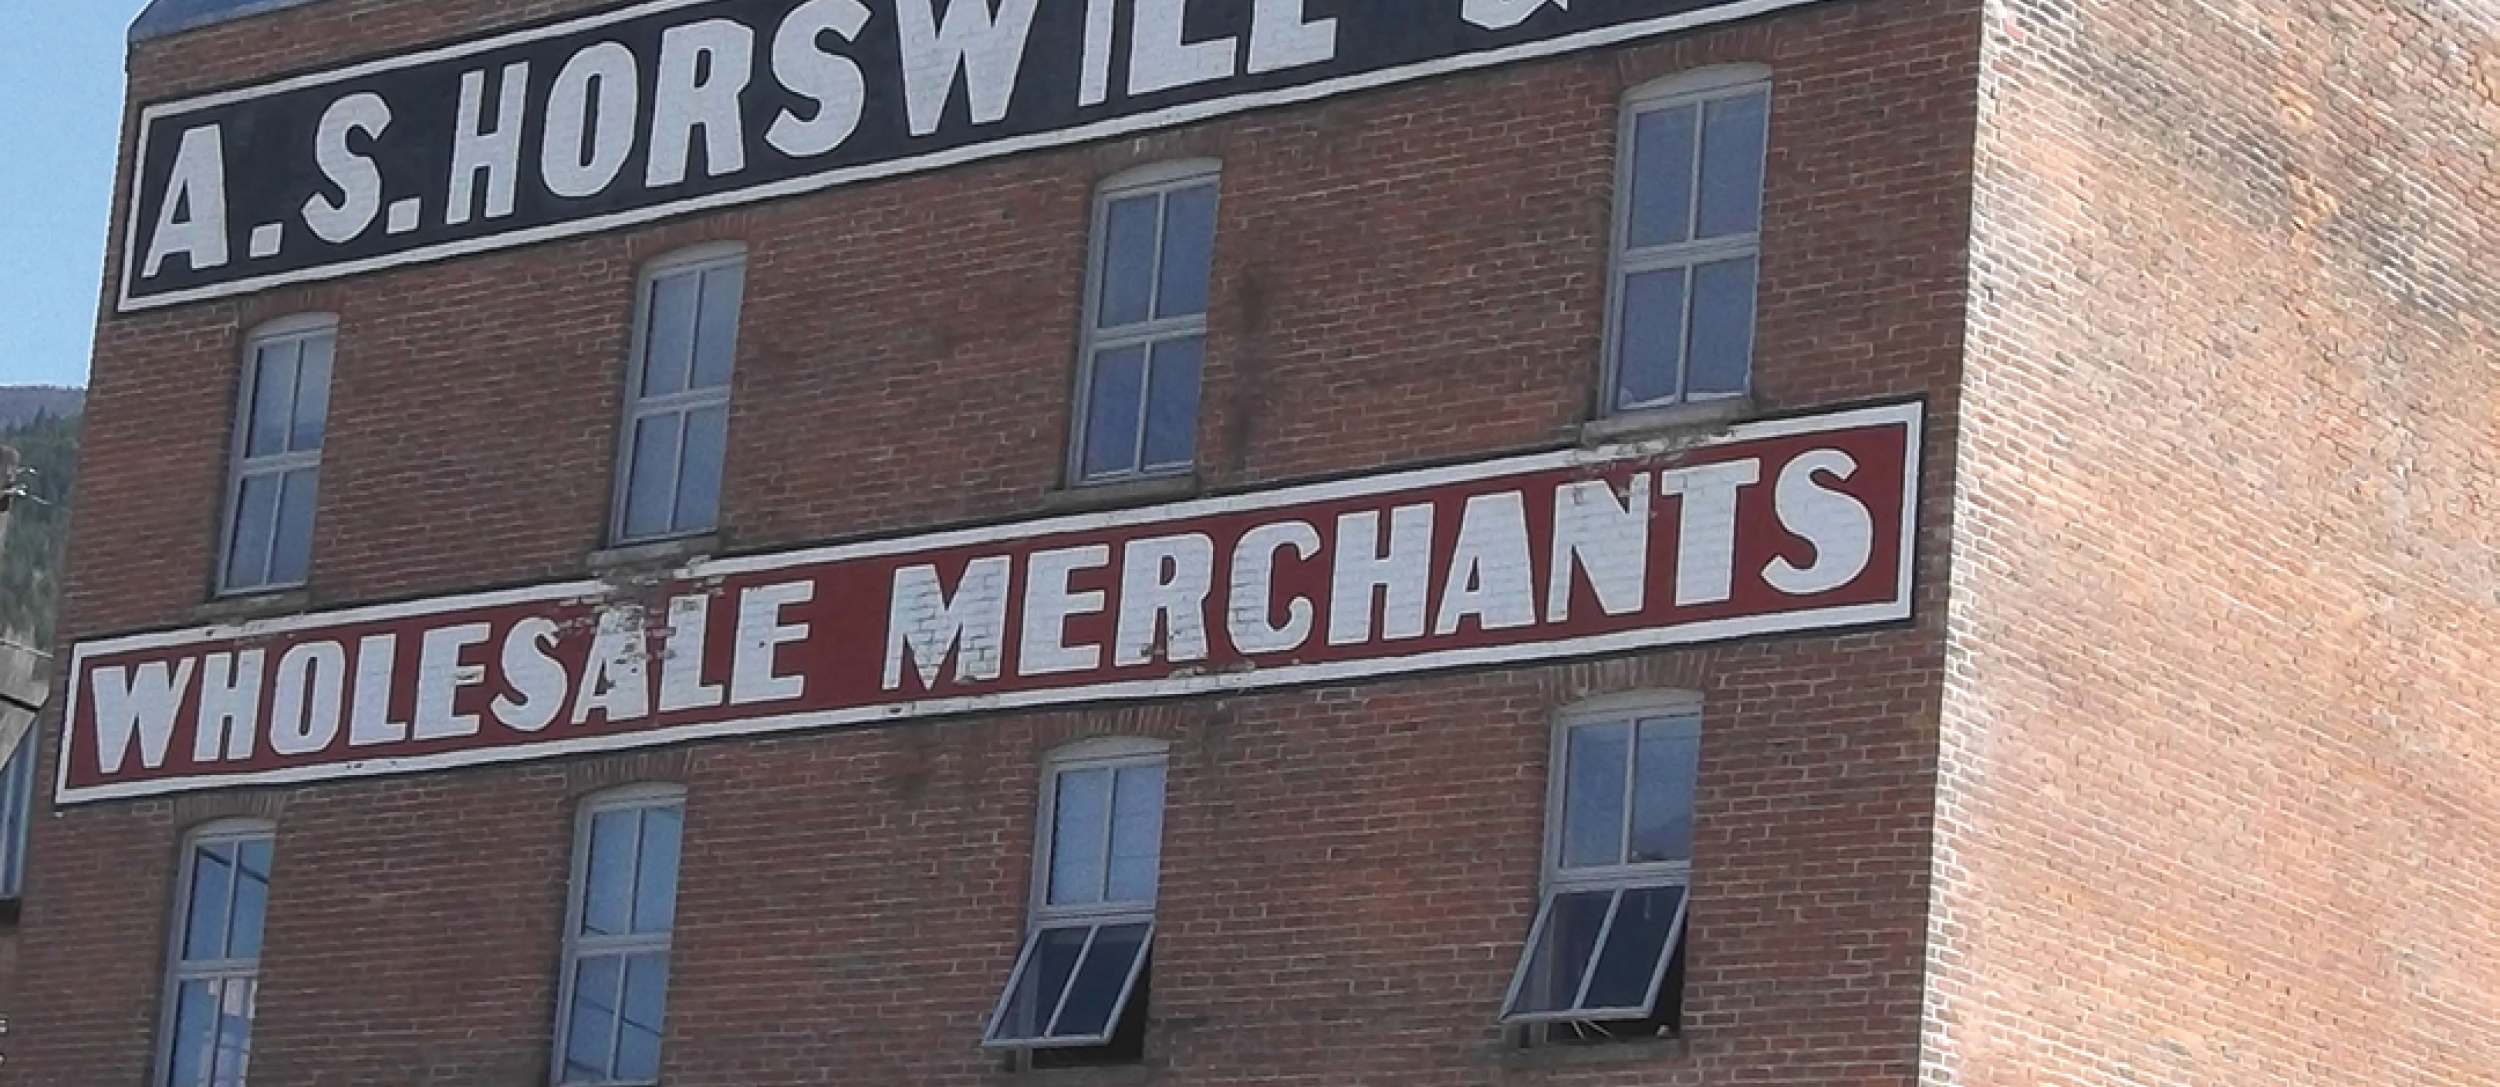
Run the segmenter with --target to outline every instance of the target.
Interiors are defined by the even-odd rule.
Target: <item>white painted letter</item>
[[[1316,527],[1299,521],[1262,525],[1245,532],[1237,542],[1231,570],[1231,597],[1228,609],[1228,631],[1235,650],[1244,654],[1285,652],[1298,648],[1308,640],[1313,626],[1315,607],[1308,598],[1297,596],[1286,602],[1287,621],[1281,627],[1272,623],[1275,563],[1278,552],[1290,546],[1299,559],[1307,561],[1320,551],[1323,541]]]
[[[156,228],[151,234],[143,275],[149,279],[159,275],[166,258],[181,253],[192,272],[221,267],[229,261],[229,233],[226,217],[226,188],[221,126],[212,124],[189,129],[183,133],[161,203]]]
[[[429,630],[423,633],[416,682],[414,739],[433,740],[477,735],[480,719],[474,714],[458,714],[453,709],[459,688],[483,682],[483,666],[463,666],[459,658],[465,648],[485,643],[491,637],[491,626],[479,622]]]
[[[669,629],[664,642],[658,703],[660,713],[712,708],[724,704],[727,694],[722,686],[703,682],[710,597],[706,595],[672,597],[669,606]]]
[[[1660,475],[1660,494],[1681,497],[1675,605],[1681,607],[1724,602],[1732,596],[1736,519],[1739,490],[1759,483],[1761,464],[1758,458],[1665,472]]]
[[[1172,663],[1207,660],[1209,651],[1204,607],[1212,590],[1214,543],[1206,535],[1195,534],[1131,541],[1123,550],[1120,608],[1113,664],[1120,667],[1143,665],[1157,659]]]
[[[332,201],[327,193],[317,192],[303,205],[303,218],[316,235],[333,244],[344,244],[358,238],[381,213],[384,195],[380,171],[371,158],[348,147],[349,133],[361,133],[369,139],[379,137],[392,121],[392,110],[380,96],[366,92],[347,95],[333,103],[321,118],[315,138],[317,163],[328,181],[339,190],[342,198]]]
[[[1855,496],[1824,486],[1814,478],[1817,472],[1827,472],[1842,482],[1852,478],[1859,465],[1844,451],[1820,448],[1798,456],[1783,469],[1775,485],[1776,508],[1783,527],[1812,545],[1816,555],[1811,566],[1800,568],[1784,557],[1775,558],[1763,571],[1764,579],[1774,588],[1790,596],[1805,596],[1842,588],[1866,570],[1873,550],[1874,526],[1869,510]]]
[[[1247,71],[1255,74],[1329,61],[1335,57],[1337,45],[1336,19],[1305,21],[1305,0],[1255,0]]]
[[[473,217],[478,177],[485,175],[486,219],[508,217],[514,210],[530,70],[529,62],[514,62],[503,68],[497,102],[497,124],[491,133],[483,130],[486,70],[464,72],[454,140],[451,183],[445,221],[451,225],[465,224]]]
[[[1088,0],[1083,51],[1080,72],[1079,105],[1086,107],[1098,105],[1108,98],[1113,45],[1116,26],[1116,0]]]
[[[516,731],[535,733],[544,729],[562,713],[568,676],[549,651],[562,630],[554,621],[541,617],[529,617],[517,621],[504,639],[501,654],[503,678],[518,700],[499,694],[489,707],[497,722]]]
[[[581,50],[561,69],[550,90],[540,164],[543,181],[552,194],[566,198],[586,198],[600,194],[615,180],[638,140],[635,129],[640,93],[638,67],[634,54],[622,44],[604,41]]]
[[[382,634],[368,636],[359,640],[350,712],[349,737],[350,747],[404,742],[408,737],[409,725],[389,719],[395,665],[396,635]]]
[[[175,717],[192,681],[197,659],[184,657],[170,666],[162,660],[137,664],[135,679],[124,665],[98,667],[92,673],[91,684],[95,707],[95,734],[99,773],[107,776],[119,773],[136,738],[142,767],[153,770],[165,764]]]
[[[1035,552],[1029,556],[1017,674],[1027,676],[1089,671],[1100,666],[1101,650],[1097,645],[1069,646],[1065,644],[1065,623],[1071,617],[1100,613],[1104,609],[1105,593],[1096,590],[1070,591],[1070,576],[1078,571],[1102,568],[1109,564],[1110,550],[1106,544]]]
[[[1465,617],[1475,616],[1485,631],[1531,626],[1536,622],[1534,577],[1523,493],[1514,491],[1472,496],[1466,505],[1434,626],[1435,636],[1456,633]]]
[[[1386,596],[1382,633],[1383,640],[1418,638],[1425,633],[1429,591],[1434,508],[1430,503],[1398,507],[1392,513],[1387,553],[1380,551],[1380,512],[1368,510],[1338,517],[1330,608],[1328,643],[1333,646],[1360,644],[1373,639],[1373,602],[1377,594]]]
[[[815,101],[813,120],[802,119],[796,111],[785,109],[767,130],[766,139],[775,149],[794,158],[812,157],[834,151],[856,131],[864,110],[866,83],[859,65],[848,57],[818,48],[820,35],[831,31],[853,42],[869,20],[872,13],[857,0],[807,0],[785,19],[773,40],[772,69],[777,82],[793,94]]]
[[[733,653],[730,700],[736,706],[798,699],[805,694],[804,674],[783,674],[775,671],[778,647],[807,639],[812,627],[807,623],[782,623],[780,614],[785,608],[813,601],[816,584],[811,580],[752,587],[741,593]]]
[[[225,760],[243,761],[252,758],[258,726],[264,651],[256,649],[233,653],[208,653],[201,665],[201,688],[194,735],[193,761],[204,764]]]
[[[1130,94],[1141,95],[1234,76],[1239,50],[1237,38],[1223,37],[1190,44],[1182,41],[1187,0],[1137,0],[1131,31]]]
[[[338,642],[320,641],[297,644],[281,656],[275,674],[270,725],[271,748],[280,755],[297,756],[315,754],[327,748],[337,737],[342,723],[347,665],[344,647]]]
[[[1004,556],[970,560],[950,600],[936,566],[924,565],[897,569],[889,603],[889,619],[883,684],[886,691],[900,690],[906,659],[913,664],[925,690],[934,690],[949,653],[955,654],[955,679],[960,683],[999,679],[1003,669],[1005,631],[1013,562]]]
[[[751,80],[753,57],[753,31],[739,23],[722,18],[670,28],[663,33],[654,104],[653,130],[645,182],[651,188],[680,183],[686,178],[693,133],[698,127],[704,131],[707,177],[722,177],[744,168],[745,140],[739,100]]]
[[[1606,480],[1562,484],[1556,491],[1553,551],[1547,598],[1547,621],[1557,623],[1569,620],[1575,570],[1585,571],[1602,611],[1610,617],[1635,613],[1644,607],[1653,479],[1647,472],[1632,476],[1621,493]]]
[[[571,720],[574,725],[585,724],[593,711],[601,713],[604,724],[646,718],[650,712],[650,689],[646,666],[647,644],[641,608],[632,606],[610,606],[599,611],[594,639],[585,663],[583,678],[577,689]]]
[[[912,135],[925,136],[937,132],[961,70],[968,92],[972,124],[994,123],[1007,116],[1038,0],[1002,0],[994,19],[989,0],[952,0],[942,25],[932,9],[935,0],[896,0],[907,111]]]

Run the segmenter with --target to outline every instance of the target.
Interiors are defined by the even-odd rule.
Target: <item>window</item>
[[[1101,1056],[1130,1060],[1142,1055],[1145,976],[1148,972],[1159,870],[1166,765],[1162,744],[1132,739],[1112,739],[1076,746],[1052,758],[1043,782],[1030,931],[988,1028],[985,1046],[1061,1052],[1081,1048],[1130,1050]]]
[[[1762,189],[1769,108],[1766,72],[1738,67],[1683,77],[1634,93],[1626,106],[1619,179],[1605,388],[1609,414],[1740,397],[1750,390]]]
[[[240,1087],[245,1081],[274,846],[274,828],[263,822],[215,823],[190,836],[181,861],[172,932],[164,1037],[160,1045],[160,1087]]]
[[[657,1084],[682,830],[683,792],[673,786],[619,790],[585,804],[575,847],[555,1045],[557,1084]]]
[[[1617,1027],[1654,1034],[1676,1028],[1660,1011],[1672,960],[1679,956],[1689,888],[1700,707],[1688,699],[1598,703],[1566,716],[1557,730],[1541,905],[1503,1013],[1507,1022],[1581,1024],[1587,1033],[1605,1037]]]
[[[22,890],[26,842],[35,782],[35,736],[30,730],[22,734],[13,752],[0,761],[0,902],[18,898]]]
[[[613,538],[621,544],[705,533],[716,527],[725,456],[731,381],[745,271],[744,251],[737,247],[708,247],[671,257],[651,267],[641,284],[615,504]]]
[[[1081,358],[1072,475],[1078,483],[1099,483],[1187,473],[1194,467],[1199,395],[1211,278],[1217,196],[1216,168],[1210,163],[1163,166],[1114,180],[1097,197]]]
[[[336,337],[335,320],[325,316],[305,316],[267,325],[248,339],[222,535],[219,589],[228,594],[299,587],[306,581]]]

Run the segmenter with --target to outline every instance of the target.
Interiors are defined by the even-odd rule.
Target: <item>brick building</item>
[[[2494,371],[2500,62],[2486,11],[2425,0],[1802,0],[1786,3],[667,0],[626,8],[551,0],[161,0],[133,31],[131,116],[81,464],[56,721],[42,732],[5,1076],[12,1085],[242,1083],[273,1084],[2482,1084],[2500,1074],[2490,649],[2500,645],[2500,371]]]

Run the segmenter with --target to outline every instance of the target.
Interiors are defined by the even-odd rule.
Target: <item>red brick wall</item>
[[[319,605],[579,573],[602,536],[635,267],[695,240],[742,238],[751,252],[722,534],[729,547],[760,547],[1042,509],[1061,466],[1089,197],[1096,180],[1139,162],[1212,155],[1226,164],[1200,462],[1214,486],[1569,441],[1587,413],[1600,334],[1617,100],[1628,86],[1710,62],[1759,61],[1776,70],[1757,373],[1766,409],[1917,392],[1931,396],[1919,622],[1903,629],[1101,712],[1006,716],[272,793],[96,805],[38,825],[28,908],[30,1004],[9,1070],[14,1084],[140,1083],[150,1057],[171,869],[182,828],[224,812],[274,813],[281,828],[252,1072],[257,1083],[525,1084],[545,1075],[573,798],[608,782],[669,778],[690,788],[666,1075],[671,1084],[1003,1082],[976,1044],[1021,934],[1040,756],[1058,743],[1110,731],[1174,740],[1149,1063],[1167,1083],[1766,1083],[1906,1086],[1916,1078],[1931,800],[1979,30],[1968,0],[1832,4],[1676,39],[853,189],[658,227],[106,322],[100,334],[64,624],[72,636],[193,621],[207,586],[239,336],[257,321],[308,308],[339,312],[341,334],[310,596]],[[1707,694],[1687,1045],[1506,1058],[1494,1019],[1533,910],[1552,711],[1585,696],[1656,685]],[[547,13],[553,5],[335,0],[140,48],[133,65],[139,99]]]
[[[1974,250],[1975,300],[1965,402],[1951,673],[1942,773],[1929,1058],[1937,1085],[2462,1085],[2500,1082],[2500,831],[2494,647],[2500,645],[2500,372],[2491,367],[2500,306],[2495,23],[2431,2],[2009,2],[1992,13]]]

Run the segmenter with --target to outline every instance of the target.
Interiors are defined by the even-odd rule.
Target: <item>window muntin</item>
[[[577,834],[556,1031],[557,1084],[623,1085],[657,1083],[683,826],[683,793],[675,788],[655,787],[616,792],[585,805]]]
[[[1148,967],[1153,933],[1166,772],[1161,748],[1118,743],[1073,751],[1054,760],[1045,776],[1032,925],[985,1037],[984,1045],[1007,1048],[1051,1049],[1108,1045],[1118,1031]]]
[[[705,533],[716,527],[725,456],[731,382],[745,274],[744,252],[736,249],[708,249],[672,258],[653,267],[641,284],[624,428],[621,438],[613,536],[620,544]]]
[[[1214,166],[1169,167],[1106,186],[1097,199],[1079,375],[1072,476],[1080,484],[1186,473],[1193,468],[1215,235],[1218,184]]]
[[[0,761],[0,901],[18,898],[22,892],[25,850],[35,784],[34,764],[36,743],[34,733],[30,730],[22,735],[14,750]]]
[[[1606,412],[1617,413],[1739,397],[1750,391],[1757,286],[1761,199],[1769,116],[1768,86],[1758,69],[1744,68],[1682,78],[1634,95],[1628,102],[1623,133],[1606,372]]]
[[[185,845],[175,904],[158,1082],[161,1087],[241,1087],[245,1080],[274,850],[274,829],[258,822],[215,825],[193,835]]]
[[[1635,1020],[1650,1015],[1682,938],[1688,893],[1699,732],[1698,706],[1676,701],[1568,716],[1557,732],[1544,889],[1538,913],[1505,1006],[1504,1019],[1514,1022]]]
[[[226,593],[266,591],[300,586],[306,581],[336,338],[336,324],[328,317],[305,317],[269,325],[247,341],[221,541],[218,586]]]

